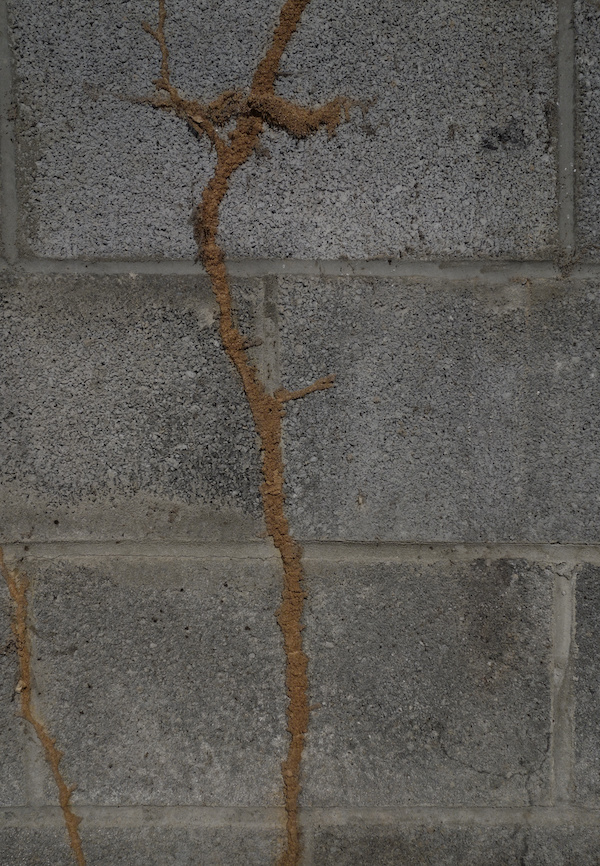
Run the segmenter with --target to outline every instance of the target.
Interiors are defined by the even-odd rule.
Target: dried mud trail
[[[69,787],[62,776],[60,765],[63,754],[59,751],[44,722],[36,712],[32,703],[31,646],[29,632],[28,601],[29,580],[15,569],[10,569],[5,562],[2,550],[0,548],[0,570],[5,581],[14,607],[11,626],[19,664],[19,682],[17,688],[20,697],[22,717],[33,727],[44,752],[45,757],[51,769],[58,791],[59,799],[72,851],[78,866],[87,866],[78,829],[81,819],[72,810],[70,800],[75,786]]]
[[[161,48],[161,76],[154,82],[157,93],[150,101],[154,106],[180,116],[198,135],[206,135],[215,149],[217,158],[213,176],[206,186],[196,213],[194,230],[200,258],[209,276],[220,311],[219,330],[224,349],[240,376],[260,441],[263,479],[261,492],[266,528],[280,554],[283,568],[283,591],[277,619],[283,635],[286,665],[287,723],[290,738],[287,756],[282,765],[283,786],[287,825],[286,846],[279,860],[279,866],[296,866],[300,860],[301,846],[298,813],[300,765],[309,718],[307,660],[302,643],[302,618],[305,595],[303,587],[302,550],[291,534],[285,512],[284,471],[281,442],[282,423],[286,402],[332,386],[334,377],[325,377],[305,388],[292,392],[281,389],[270,395],[248,356],[246,340],[237,327],[233,315],[231,290],[223,252],[218,241],[220,207],[227,192],[232,175],[254,152],[265,123],[284,129],[296,138],[305,137],[324,126],[331,136],[344,117],[348,119],[350,101],[339,97],[323,106],[313,109],[294,105],[275,94],[274,86],[281,57],[295,31],[310,0],[285,0],[269,49],[256,69],[249,92],[227,91],[207,105],[182,97],[171,81],[168,46],[165,33],[166,9],[165,0],[159,0],[159,18],[157,28],[143,24]],[[219,130],[235,119],[235,128],[227,133]]]

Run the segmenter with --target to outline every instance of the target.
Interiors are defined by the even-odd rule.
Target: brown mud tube
[[[58,791],[60,804],[69,838],[72,851],[78,866],[87,866],[78,827],[82,819],[73,812],[70,801],[75,786],[68,787],[59,768],[63,755],[57,747],[45,724],[34,708],[32,701],[31,646],[29,633],[28,600],[29,581],[26,576],[8,567],[0,550],[0,570],[8,588],[14,608],[11,626],[19,664],[19,681],[16,689],[20,696],[22,717],[33,727],[44,752],[45,757],[51,769]]]
[[[280,554],[283,568],[283,592],[276,618],[283,634],[286,661],[287,725],[290,738],[287,756],[282,765],[283,785],[286,814],[286,846],[279,860],[279,866],[296,866],[300,861],[301,845],[298,812],[300,766],[309,717],[307,668],[308,662],[302,643],[302,616],[305,597],[301,547],[291,534],[285,513],[284,470],[281,442],[282,422],[287,402],[332,387],[334,376],[324,377],[308,387],[292,392],[281,389],[270,395],[246,353],[247,342],[234,322],[231,291],[223,252],[217,241],[220,207],[235,171],[246,162],[256,148],[265,123],[285,130],[297,138],[306,137],[324,127],[331,136],[343,119],[348,119],[352,101],[339,97],[316,109],[298,106],[275,95],[274,85],[281,58],[310,0],[285,0],[269,49],[256,68],[249,93],[228,90],[207,105],[183,97],[171,82],[168,50],[165,32],[166,10],[165,0],[159,0],[159,17],[156,29],[145,23],[144,28],[158,43],[162,57],[160,76],[154,83],[158,94],[150,100],[155,107],[180,116],[197,135],[206,135],[215,149],[217,160],[213,175],[207,184],[196,212],[194,230],[199,256],[209,276],[220,311],[219,329],[223,347],[240,376],[260,441],[263,478],[261,493],[267,530]],[[235,119],[236,126],[226,134],[222,128]]]

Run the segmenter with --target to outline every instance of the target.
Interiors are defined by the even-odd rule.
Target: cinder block
[[[20,717],[20,699],[16,690],[19,680],[19,664],[10,626],[12,606],[4,579],[0,576],[0,762],[0,806],[20,806],[26,804],[25,761],[25,748],[26,736],[25,723]]]
[[[312,704],[317,706],[311,717],[304,761],[302,802],[306,806],[479,805],[512,806],[544,803],[548,794],[549,772],[550,703],[549,680],[553,578],[551,569],[519,561],[500,560],[425,565],[383,562],[370,565],[311,561],[308,566],[308,600],[306,638]]]
[[[350,824],[337,827],[319,829],[315,834],[314,862],[320,866],[361,866],[366,863],[375,866],[442,866],[518,866],[526,862],[520,858],[524,843],[524,833],[506,828],[397,827],[381,828]]]
[[[251,560],[241,561],[143,558],[76,559],[26,564],[34,585],[35,661],[39,711],[65,755],[62,765],[66,780],[77,785],[73,803],[96,805],[281,805],[281,761],[287,747],[283,647],[274,612],[279,603],[281,578],[277,561]],[[55,783],[47,777],[46,803],[56,803]]]
[[[160,72],[160,54],[155,41],[141,28],[144,20],[155,26],[158,16],[158,2],[109,0],[93,7],[83,0],[65,6],[56,1],[47,5],[30,0],[11,4],[19,113],[17,127],[22,249],[38,255],[65,258],[87,256],[120,257],[160,256],[192,258],[196,252],[189,218],[215,161],[208,147],[200,146],[185,124],[137,101],[154,93],[153,82]],[[272,30],[279,7],[278,0],[248,4],[245,10],[237,2],[223,2],[216,9],[174,0],[169,7],[168,30],[175,82],[190,96],[216,95],[222,87],[243,87],[263,52],[265,34]],[[198,77],[206,89],[197,94]]]
[[[523,861],[526,866],[579,866],[597,866],[600,862],[600,833],[597,827],[589,826],[578,826],[575,820],[570,825],[554,827],[543,827],[532,828],[528,834],[528,846]]]
[[[484,866],[598,866],[599,831],[586,827],[528,828],[523,826],[495,827],[392,827],[381,828],[355,825],[319,829],[315,835],[314,863],[320,866],[361,866],[365,863],[375,866]]]
[[[531,287],[524,330],[527,358],[524,380],[522,447],[524,455],[523,536],[536,540],[597,542],[600,538],[600,461],[597,444],[600,433],[600,346],[597,337],[600,326],[600,284],[596,281],[535,284]]]
[[[295,389],[329,373],[336,376],[335,388],[290,404],[284,426],[288,510],[295,534],[306,539],[438,541],[598,541],[600,506],[596,493],[600,480],[597,446],[600,405],[597,383],[600,359],[596,334],[600,326],[600,290],[597,283],[547,282],[487,287],[464,281],[427,283],[420,280],[285,278],[280,279],[279,312],[283,384]]]
[[[597,4],[591,0],[575,0],[576,49],[577,57],[577,97],[576,196],[576,218],[575,223],[580,254],[585,258],[600,259],[600,67],[598,60],[600,53],[600,10]]]
[[[0,831],[0,845],[5,866],[22,866],[26,864],[33,866],[73,866],[74,858],[70,848],[66,830],[62,829],[38,829],[7,827],[3,827]]]
[[[575,796],[578,801],[597,808],[600,804],[600,662],[598,658],[598,644],[600,637],[600,568],[589,564],[583,567],[577,578],[576,591],[576,639],[577,651],[574,687],[575,721]]]
[[[258,492],[261,478],[256,434],[239,377],[223,351],[217,332],[217,309],[206,280],[190,277],[2,276],[3,457],[0,466],[3,493],[0,510],[4,540],[25,539],[155,537],[221,539],[255,536],[263,527]],[[241,298],[245,320],[252,314]]]
[[[200,863],[207,866],[229,866],[237,862],[255,866],[264,866],[275,861],[281,841],[275,832],[251,828],[196,829],[183,827],[176,829],[149,825],[142,828],[88,828],[85,821],[80,826],[83,848],[87,863],[97,866],[196,866]],[[71,866],[75,862],[65,832],[60,830],[16,829],[0,830],[0,842],[3,852],[2,866]]]
[[[354,101],[350,118],[331,139],[323,132],[299,142],[282,131],[266,130],[256,153],[234,177],[223,210],[221,236],[227,253],[234,256],[359,257],[549,257],[556,246],[555,75],[556,3],[552,0],[451,2],[441,10],[436,0],[426,0],[416,11],[412,0],[365,4],[359,0],[312,0],[281,62],[276,92],[303,105],[319,105],[342,94]],[[135,101],[150,95],[159,70],[159,49],[141,26],[142,20],[157,21],[157,4],[105,2],[101,4],[26,1],[11,4],[19,102],[18,144],[21,248],[41,257],[190,257],[196,254],[188,219],[215,162],[206,140],[198,142],[183,122]],[[209,102],[225,89],[248,88],[254,68],[268,47],[281,5],[280,0],[191,4],[169,0],[167,26],[173,81],[185,95]]]

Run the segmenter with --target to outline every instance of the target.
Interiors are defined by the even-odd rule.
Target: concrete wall
[[[336,374],[336,387],[290,405],[283,425],[288,519],[306,554],[305,636],[312,712],[302,766],[303,866],[474,866],[600,864],[600,5],[594,0],[379,0],[312,0],[281,62],[277,93],[303,104],[317,105],[342,94],[356,101],[336,135],[295,140],[281,129],[265,128],[258,151],[237,171],[222,209],[220,236],[228,257],[237,315],[262,378],[269,387],[299,388],[326,374]],[[190,217],[214,166],[214,152],[179,120],[143,103],[158,73],[159,51],[140,23],[157,19],[157,8],[144,0],[2,0],[0,4],[2,408],[0,538],[7,563],[27,575],[33,704],[59,747],[88,866],[274,865],[283,842],[281,766],[287,747],[283,641],[274,615],[281,593],[281,562],[265,532],[259,493],[261,470],[254,424],[239,380],[220,343],[216,301],[196,254]],[[0,716],[0,865],[74,863],[49,766],[31,725],[19,717],[20,671],[9,623],[15,608],[2,585]],[[281,0],[168,0],[167,32],[174,82],[188,96],[208,102],[226,88],[247,88],[277,20]]]

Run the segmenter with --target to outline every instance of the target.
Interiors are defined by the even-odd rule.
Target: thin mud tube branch
[[[335,375],[329,375],[319,379],[312,384],[301,389],[291,392],[285,389],[278,389],[274,396],[282,403],[300,399],[310,394],[318,391],[327,390],[334,386],[335,379]]]
[[[218,241],[220,207],[229,188],[231,177],[250,157],[256,148],[265,123],[284,129],[295,138],[303,138],[324,127],[331,136],[343,119],[348,119],[352,101],[339,97],[319,108],[312,109],[295,105],[274,94],[274,86],[281,58],[310,0],[285,0],[268,50],[256,68],[248,95],[228,89],[206,106],[184,99],[172,84],[165,32],[166,11],[165,0],[159,0],[159,22],[156,30],[144,25],[161,48],[161,77],[154,84],[161,97],[152,104],[157,108],[176,113],[195,129],[206,132],[215,147],[217,157],[213,174],[205,187],[195,215],[194,232],[199,256],[209,277],[219,309],[219,332],[224,350],[239,374],[260,442],[263,480],[260,490],[267,531],[280,555],[283,569],[282,599],[276,615],[283,636],[287,698],[287,729],[290,736],[287,755],[282,764],[283,791],[286,816],[286,845],[278,861],[279,866],[298,866],[302,849],[298,817],[301,759],[309,718],[307,660],[302,641],[302,616],[306,594],[303,588],[302,550],[290,531],[285,509],[282,427],[286,403],[332,387],[334,376],[327,376],[304,388],[294,391],[282,389],[270,394],[247,353],[248,342],[238,328],[233,315],[232,294],[223,251]],[[235,128],[217,133],[235,118]]]
[[[186,120],[192,129],[200,136],[205,133],[217,150],[226,144],[218,135],[204,108],[198,103],[185,100],[171,84],[170,75],[169,53],[164,28],[166,17],[166,9],[165,0],[159,0],[159,18],[157,28],[153,29],[147,22],[142,22],[142,27],[158,43],[161,53],[161,72],[160,77],[154,81],[157,91],[166,93],[166,98],[162,101],[154,103],[155,107],[173,111],[179,116]]]
[[[58,790],[59,800],[69,838],[72,851],[78,866],[86,866],[81,840],[78,827],[82,819],[73,812],[70,801],[75,786],[70,787],[66,784],[59,766],[63,755],[56,746],[56,741],[51,736],[45,724],[39,717],[33,707],[32,698],[31,644],[29,634],[28,599],[29,582],[26,576],[7,566],[0,547],[0,570],[7,586],[14,608],[11,624],[19,665],[19,682],[17,688],[21,701],[21,715],[33,728],[43,749],[46,760],[50,767]]]
[[[147,22],[142,22],[142,26],[146,32],[156,40],[161,50],[161,77],[160,82],[168,86],[170,82],[169,53],[166,41],[164,28],[166,17],[166,9],[165,0],[159,0],[159,15],[157,28],[153,29]]]

